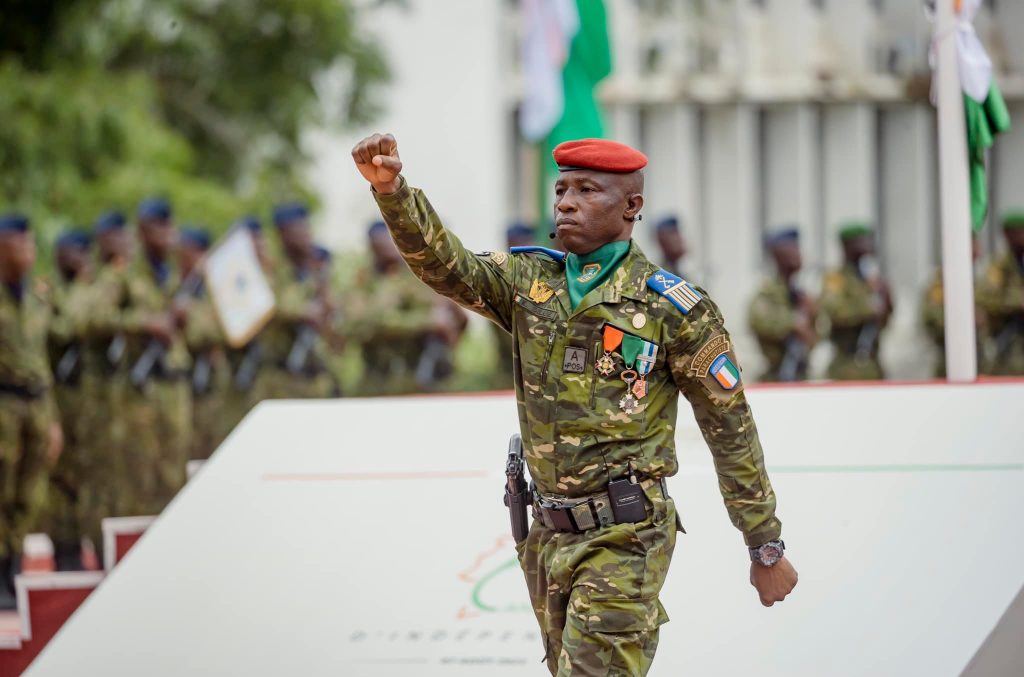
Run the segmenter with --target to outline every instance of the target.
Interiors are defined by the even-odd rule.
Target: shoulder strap
[[[514,254],[531,253],[538,253],[543,254],[559,262],[564,262],[566,254],[560,251],[540,246],[519,246],[510,248],[510,253]]]
[[[665,297],[677,307],[683,314],[688,315],[691,309],[699,303],[703,297],[692,285],[681,278],[663,269],[650,276],[647,281],[647,286],[654,291]]]

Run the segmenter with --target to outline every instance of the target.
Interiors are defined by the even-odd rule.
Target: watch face
[[[759,558],[761,563],[766,566],[771,566],[778,562],[782,555],[781,551],[777,546],[770,544],[764,544],[759,551]]]

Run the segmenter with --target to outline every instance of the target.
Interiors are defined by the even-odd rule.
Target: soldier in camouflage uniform
[[[160,197],[141,202],[138,212],[138,230],[142,253],[126,267],[107,266],[99,274],[95,288],[96,309],[90,313],[89,324],[93,335],[109,340],[121,336],[125,346],[114,388],[124,428],[123,446],[114,451],[116,475],[113,480],[118,496],[115,510],[122,515],[158,514],[185,482],[185,468],[190,448],[191,420],[191,361],[185,341],[184,329],[187,319],[185,298],[176,295],[181,283],[170,261],[177,240],[170,205]]]
[[[358,291],[349,295],[346,316],[347,334],[361,351],[364,370],[358,393],[362,396],[407,394],[441,389],[452,368],[451,348],[458,339],[460,332],[452,317],[438,301],[443,301],[410,272],[404,263],[383,222],[378,222],[369,227],[368,236],[372,259],[370,265],[357,272],[354,282]]]
[[[83,343],[75,306],[85,301],[91,274],[89,257],[91,240],[84,232],[69,230],[58,237],[55,248],[56,272],[51,289],[52,314],[48,345],[50,362],[55,378],[54,395],[63,432],[64,450],[51,474],[46,513],[43,523],[54,543],[55,564],[58,571],[81,570],[81,530],[77,505],[83,467],[87,463],[88,451],[83,445],[83,424],[91,420],[88,411],[93,405],[96,394],[93,382],[83,379]]]
[[[894,309],[888,284],[878,273],[875,257],[874,231],[864,223],[850,223],[840,229],[839,237],[843,248],[844,262],[841,268],[826,274],[820,305],[830,323],[830,339],[834,348],[834,355],[827,372],[828,378],[839,380],[872,380],[885,378],[879,358],[880,336]]]
[[[991,362],[989,372],[994,375],[1024,375],[1024,210],[1007,213],[1003,221],[1003,229],[1007,250],[1002,256],[991,262],[978,286],[977,300],[987,319],[992,346]]]
[[[49,469],[57,459],[61,445],[61,434],[52,394],[52,376],[47,351],[47,339],[51,316],[49,291],[45,284],[32,280],[30,275],[35,259],[35,249],[27,218],[19,214],[0,215],[0,610],[15,607],[14,581],[24,536],[36,528],[38,515],[46,500]]]
[[[813,298],[797,285],[797,274],[802,267],[798,231],[794,228],[786,228],[778,231],[767,238],[766,245],[774,260],[777,274],[764,282],[751,303],[748,315],[750,326],[758,340],[767,362],[767,369],[761,377],[762,381],[778,381],[789,382],[806,380],[809,355],[817,341],[816,321],[817,309]]]
[[[653,265],[629,237],[642,205],[644,155],[614,141],[586,140],[559,145],[553,154],[562,171],[555,187],[556,227],[569,254],[539,248],[474,255],[446,230],[423,192],[406,184],[394,137],[375,135],[358,143],[352,153],[407,264],[427,285],[512,332],[515,340],[514,377],[526,460],[535,485],[533,526],[517,548],[544,640],[548,667],[556,675],[642,675],[648,671],[657,645],[659,628],[668,618],[658,598],[675,544],[678,519],[664,480],[677,472],[675,429],[680,390],[691,405],[713,455],[728,513],[752,550],[751,581],[766,606],[783,599],[796,583],[796,573],[782,554],[781,531],[757,433],[721,313],[704,291]]]
[[[329,298],[329,267],[321,267],[322,275],[317,275],[316,252],[308,219],[308,210],[304,205],[291,203],[277,206],[274,211],[274,219],[286,260],[277,265],[271,280],[276,300],[275,314],[262,333],[260,340],[263,350],[263,367],[255,385],[257,401],[268,399],[328,398],[337,385],[326,367],[324,334],[329,330],[334,309]]]
[[[114,283],[126,274],[132,255],[132,242],[125,217],[120,211],[108,211],[99,216],[94,225],[93,236],[97,251],[97,270],[89,284],[77,290],[75,302],[66,304],[67,317],[82,338],[80,388],[90,405],[80,410],[76,436],[76,447],[80,458],[77,500],[77,522],[98,553],[102,554],[101,519],[120,514],[119,503],[131,483],[125,468],[128,433],[123,414],[126,400],[135,396],[128,383],[124,335],[117,330]],[[101,316],[107,320],[97,322]]]
[[[201,264],[211,245],[211,238],[204,228],[188,227],[181,230],[178,251],[178,267],[183,280],[188,281],[179,292],[187,297],[188,319],[185,329],[186,344],[192,357],[192,373],[190,381],[193,395],[191,444],[190,459],[206,460],[210,456],[231,429],[226,427],[225,404],[231,385],[231,374],[226,353],[226,341],[202,275]]]

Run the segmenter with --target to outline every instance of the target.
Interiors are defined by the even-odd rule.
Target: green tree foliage
[[[100,210],[114,206],[130,209],[143,195],[159,193],[172,198],[182,219],[222,225],[246,210],[265,210],[270,199],[303,196],[301,130],[316,125],[333,126],[366,121],[375,113],[373,90],[387,78],[387,67],[368,34],[360,29],[354,0],[8,0],[0,6],[0,184],[0,204],[28,211],[46,227],[69,222],[90,222]]]

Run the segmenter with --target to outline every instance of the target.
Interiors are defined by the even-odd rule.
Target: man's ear
[[[624,219],[631,222],[635,222],[644,204],[644,199],[641,193],[634,193],[627,196],[626,202],[627,206],[623,215]]]

